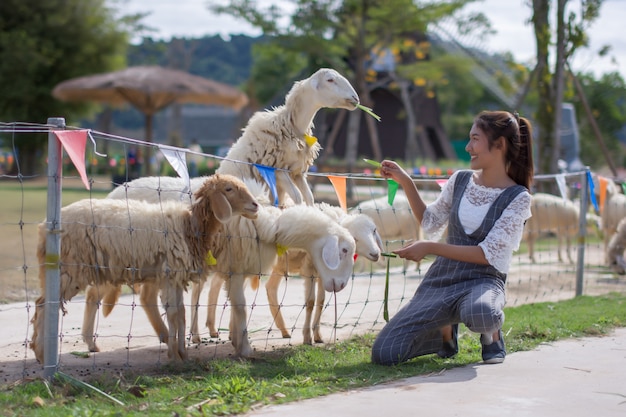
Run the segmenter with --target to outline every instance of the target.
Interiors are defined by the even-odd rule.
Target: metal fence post
[[[587,195],[590,188],[587,182],[590,176],[590,170],[588,166],[583,173],[583,177],[581,181],[580,206],[579,211],[579,231],[577,256],[576,279],[576,296],[581,296],[583,292],[584,263],[585,245],[586,241],[587,223],[588,197]]]
[[[46,236],[46,256],[45,260],[46,276],[44,313],[45,311],[44,326],[44,378],[51,379],[57,371],[58,365],[60,289],[60,239],[61,209],[62,149],[59,141],[54,133],[54,128],[48,132],[48,162],[47,175],[48,179],[47,192],[47,199],[46,224],[48,232]],[[61,129],[65,128],[65,118],[49,118],[47,123]]]

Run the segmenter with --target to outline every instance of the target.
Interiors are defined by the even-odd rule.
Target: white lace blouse
[[[527,192],[520,192],[504,211],[484,240],[478,246],[482,248],[488,262],[499,271],[508,274],[513,252],[519,249],[525,221],[531,217],[531,195]],[[499,188],[490,188],[475,184],[473,174],[464,192],[459,207],[459,219],[466,233],[471,234],[479,227],[491,205],[505,189]],[[436,201],[428,205],[423,217],[421,226],[429,239],[434,240],[440,239],[447,226],[452,203],[454,184],[457,177],[457,170],[446,183]]]

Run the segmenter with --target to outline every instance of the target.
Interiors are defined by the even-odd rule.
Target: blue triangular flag
[[[275,168],[262,165],[258,164],[253,164],[258,170],[260,174],[264,179],[267,183],[274,197],[274,205],[277,206],[278,204],[278,198],[275,172]]]
[[[599,209],[597,201],[595,195],[595,189],[593,179],[590,171],[587,171],[587,181],[588,179],[590,198],[592,203],[597,214],[599,211]]]

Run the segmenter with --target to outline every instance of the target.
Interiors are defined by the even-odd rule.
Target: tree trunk
[[[534,28],[537,48],[536,59],[537,57],[536,78],[539,95],[537,110],[535,117],[538,134],[536,138],[537,160],[537,172],[541,174],[551,173],[552,169],[552,162],[553,154],[558,150],[554,148],[554,97],[552,85],[552,76],[549,69],[549,54],[550,36],[549,13],[550,0],[533,0],[533,12],[532,21]]]

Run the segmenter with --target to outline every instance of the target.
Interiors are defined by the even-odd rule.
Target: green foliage
[[[206,361],[193,361],[180,365],[168,365],[162,374],[141,375],[139,370],[125,370],[115,374],[98,375],[88,383],[125,404],[121,406],[87,387],[61,380],[48,384],[40,380],[0,388],[0,403],[5,415],[28,415],[34,417],[60,415],[138,416],[205,415],[228,415],[244,413],[259,405],[294,401],[362,387],[367,387],[402,378],[426,374],[480,362],[480,339],[462,325],[459,332],[459,354],[453,359],[441,359],[432,354],[392,367],[371,365],[370,356],[374,334],[357,336],[347,341],[327,346],[311,346],[301,345],[258,354],[255,360],[243,361],[216,359]],[[598,297],[582,296],[567,301],[538,303],[505,309],[507,319],[503,328],[509,353],[532,349],[542,343],[575,337],[603,335],[618,327],[626,326],[626,295],[614,293]]]
[[[582,85],[597,126],[599,129],[614,164],[618,166],[623,166],[626,155],[623,144],[619,142],[617,135],[626,123],[626,84],[619,73],[604,74],[598,81],[591,74],[582,74],[577,77]],[[571,99],[575,104],[581,139],[581,159],[585,165],[589,166],[596,170],[600,169],[608,165],[588,118],[578,97],[574,95]]]
[[[117,17],[117,11],[104,0],[3,0],[0,5],[0,80],[0,120],[45,123],[49,116],[64,115],[69,123],[86,114],[91,109],[87,104],[63,103],[53,98],[51,92],[55,85],[65,80],[83,75],[104,72],[122,67],[125,63],[125,50],[131,33],[139,28],[140,15]],[[41,147],[46,135],[40,135],[28,140],[19,141],[18,146],[24,157],[21,168],[28,173],[34,172],[34,161],[27,157]]]

